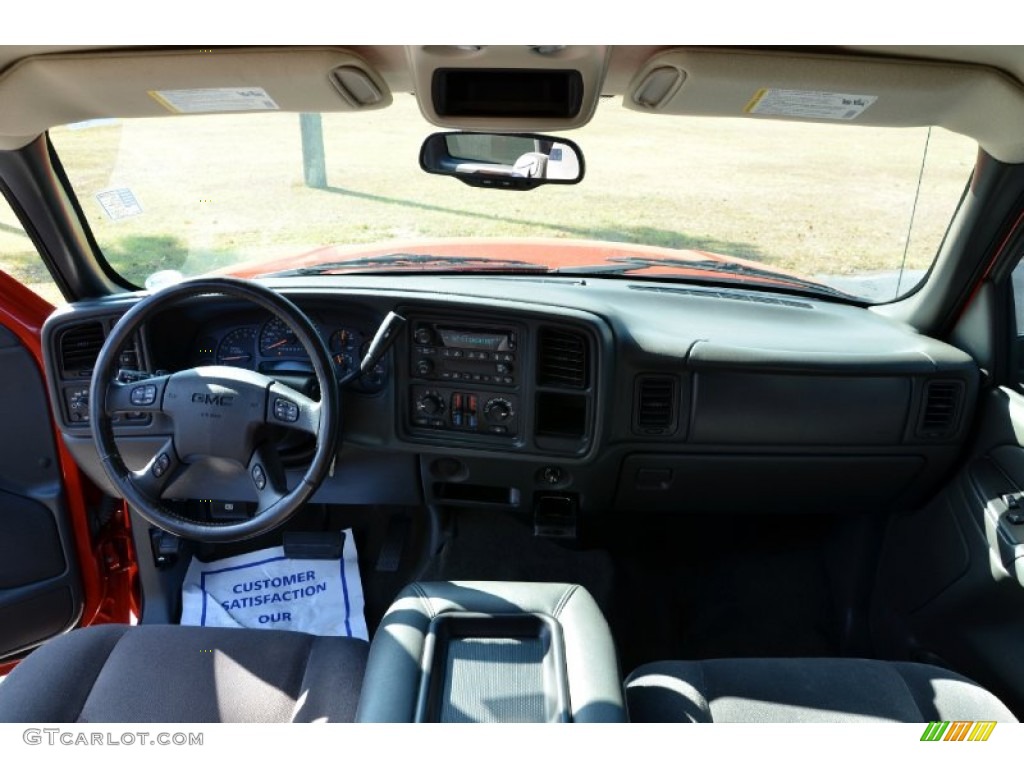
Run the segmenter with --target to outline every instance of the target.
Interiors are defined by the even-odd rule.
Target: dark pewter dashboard
[[[339,379],[357,364],[382,317],[395,310],[408,319],[400,337],[378,367],[347,387],[343,395],[343,435],[335,470],[315,498],[332,503],[427,503],[532,508],[555,499],[566,509],[586,511],[801,511],[908,507],[929,496],[953,462],[967,429],[966,415],[978,389],[978,368],[968,355],[863,308],[779,294],[626,280],[479,276],[361,276],[278,279],[266,284],[285,293],[312,318],[331,354]],[[252,368],[301,389],[313,385],[308,358],[286,325],[259,310],[220,296],[172,306],[145,327],[134,347],[123,351],[122,364],[154,371],[218,364]],[[71,306],[54,314],[43,329],[50,394],[68,444],[87,473],[103,484],[82,401],[92,361],[111,324],[136,300],[130,295]],[[129,414],[115,425],[128,464],[144,461],[169,431],[160,414],[134,422]],[[167,491],[183,498],[202,497],[203,467],[198,463]],[[242,481],[231,493],[241,501],[250,493]]]

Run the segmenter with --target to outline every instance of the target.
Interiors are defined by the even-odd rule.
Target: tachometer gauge
[[[306,357],[307,353],[304,348],[288,325],[279,318],[273,318],[264,325],[259,338],[259,345],[260,353],[265,357]]]
[[[218,364],[246,368],[251,368],[254,362],[256,342],[256,329],[252,327],[234,329],[223,338],[217,350],[216,360]]]

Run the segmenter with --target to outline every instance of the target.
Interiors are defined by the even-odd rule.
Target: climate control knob
[[[423,415],[429,417],[437,416],[444,412],[445,406],[444,400],[438,395],[433,393],[424,393],[418,400],[416,404],[417,411]]]
[[[513,416],[513,409],[511,404],[508,400],[501,398],[495,398],[488,401],[485,406],[484,413],[486,420],[493,424],[504,424]]]

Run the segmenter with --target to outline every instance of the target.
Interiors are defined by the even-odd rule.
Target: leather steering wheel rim
[[[95,365],[90,386],[90,416],[93,438],[104,470],[119,493],[148,522],[179,537],[212,543],[244,540],[273,530],[294,515],[320,485],[333,463],[340,426],[340,398],[338,385],[325,343],[308,317],[291,301],[258,283],[225,277],[187,280],[163,289],[139,301],[115,325],[105,341]],[[182,517],[144,489],[141,482],[163,476],[162,461],[176,469],[192,463],[176,456],[175,442],[180,426],[165,406],[176,386],[180,391],[183,381],[202,381],[202,375],[215,372],[221,375],[220,382],[236,383],[252,397],[259,397],[260,386],[266,390],[265,423],[288,426],[301,415],[316,443],[310,465],[293,489],[287,491],[282,472],[276,472],[260,451],[276,457],[274,447],[253,443],[253,457],[247,469],[258,490],[265,493],[269,475],[279,477],[266,505],[260,500],[256,516],[239,522],[201,522]],[[163,377],[122,384],[116,382],[120,350],[149,319],[177,302],[210,294],[248,300],[285,322],[308,353],[320,391],[319,404],[265,376],[245,370],[217,367],[185,369]],[[145,402],[147,385],[158,391],[148,410],[167,414],[174,423],[174,434],[143,470],[132,472],[125,464],[114,437],[112,411],[108,409],[113,389],[117,389],[122,406],[113,410],[147,410],[135,396],[141,392]],[[244,398],[221,397],[223,403]],[[179,412],[186,404],[175,402]],[[254,419],[253,413],[247,412],[244,417]],[[277,405],[285,409],[275,412]]]

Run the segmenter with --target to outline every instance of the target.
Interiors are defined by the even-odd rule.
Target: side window
[[[1024,261],[1020,261],[1012,273],[1011,279],[1014,310],[1013,353],[1014,358],[1013,363],[1016,367],[1016,381],[1019,386],[1024,387]]]
[[[0,269],[48,301],[56,306],[67,303],[27,234],[6,199],[0,195]]]

